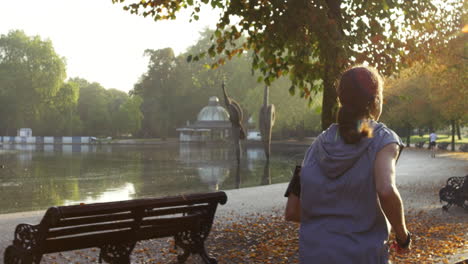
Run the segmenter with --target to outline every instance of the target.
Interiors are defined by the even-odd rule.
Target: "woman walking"
[[[429,147],[431,151],[431,157],[434,158],[435,158],[436,146],[437,134],[433,131],[432,131],[429,136]]]
[[[285,216],[287,220],[301,222],[299,238],[300,248],[300,260],[302,264],[339,263],[352,263],[361,264],[388,263],[389,239],[390,227],[387,220],[395,232],[399,248],[403,250],[409,250],[411,238],[405,224],[403,205],[395,183],[395,166],[403,146],[401,139],[390,129],[377,121],[381,115],[383,98],[383,80],[375,69],[368,67],[354,67],[344,73],[341,78],[337,90],[341,106],[339,110],[337,124],[333,124],[316,139],[306,153],[300,174],[300,191],[289,193]],[[294,190],[295,183],[291,182],[289,190]]]

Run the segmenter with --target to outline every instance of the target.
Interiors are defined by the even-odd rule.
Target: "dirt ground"
[[[427,150],[409,148],[404,151],[397,165],[397,185],[403,199],[409,228],[415,235],[415,242],[411,253],[401,257],[392,254],[392,263],[455,263],[468,258],[468,211],[454,206],[444,213],[438,195],[439,189],[444,186],[448,177],[468,175],[468,153],[437,152],[437,158],[432,158]],[[218,259],[219,263],[297,263],[297,224],[284,222],[282,216],[285,200],[282,196],[287,184],[272,185],[227,191],[229,203],[219,207],[212,231],[207,241],[208,252]],[[172,239],[162,239],[138,243],[132,255],[132,263],[171,263],[175,261],[178,250],[174,248]],[[43,212],[32,212],[4,215],[0,215],[0,252],[11,242],[15,225],[21,222],[37,223]],[[95,249],[89,249],[48,255],[44,256],[42,263],[97,263],[99,251]],[[198,259],[194,257],[187,263],[199,263]]]

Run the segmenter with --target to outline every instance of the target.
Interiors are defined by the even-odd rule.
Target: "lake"
[[[240,167],[238,167],[233,149],[227,144],[209,145],[200,145],[169,142],[165,144],[143,145],[12,145],[6,144],[0,147],[0,213],[8,213],[44,209],[51,206],[113,201],[147,197],[159,197],[179,194],[234,189],[285,182],[289,181],[295,164],[300,161],[307,147],[303,145],[273,145],[271,160],[268,165],[261,146],[249,146],[244,148]]]

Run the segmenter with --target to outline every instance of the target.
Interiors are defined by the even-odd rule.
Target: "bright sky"
[[[184,10],[175,21],[165,21],[155,22],[149,17],[145,18],[130,14],[122,9],[122,5],[112,4],[112,0],[0,0],[0,34],[5,34],[14,29],[22,29],[28,36],[39,35],[43,39],[47,38],[51,40],[57,53],[67,59],[67,77],[82,77],[91,82],[98,82],[106,88],[114,88],[125,91],[129,91],[147,69],[148,59],[142,56],[145,49],[157,49],[171,47],[177,54],[184,52],[186,48],[196,43],[199,37],[199,32],[206,26],[213,28],[218,19],[219,13],[207,7],[203,10],[199,21],[189,23],[189,12]]]

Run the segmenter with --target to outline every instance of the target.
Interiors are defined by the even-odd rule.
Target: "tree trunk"
[[[407,134],[406,147],[410,147],[411,130],[411,127],[408,123],[407,126]]]
[[[456,127],[457,131],[458,140],[462,140],[460,125],[460,121],[459,119],[456,123]]]
[[[456,130],[455,120],[451,120],[452,131],[452,135],[451,150],[454,151],[455,151],[455,128]]]
[[[332,76],[331,72],[326,69],[324,81],[324,88],[322,104],[322,129],[324,130],[328,128],[332,123],[336,122],[336,118],[337,100],[337,95],[336,90],[334,86],[334,78],[337,76]]]
[[[301,141],[304,140],[305,136],[305,131],[304,127],[305,129],[304,121],[303,121],[298,125],[297,126],[297,130],[296,128],[297,134],[297,139]]]
[[[329,22],[321,41],[320,42],[320,49],[322,50],[320,60],[324,61],[323,82],[324,88],[322,106],[322,129],[324,130],[328,128],[332,123],[336,122],[336,115],[338,106],[336,89],[335,84],[349,59],[343,41],[345,37],[343,29],[343,23],[341,4],[342,1],[336,0],[325,0],[328,10],[328,16]]]

